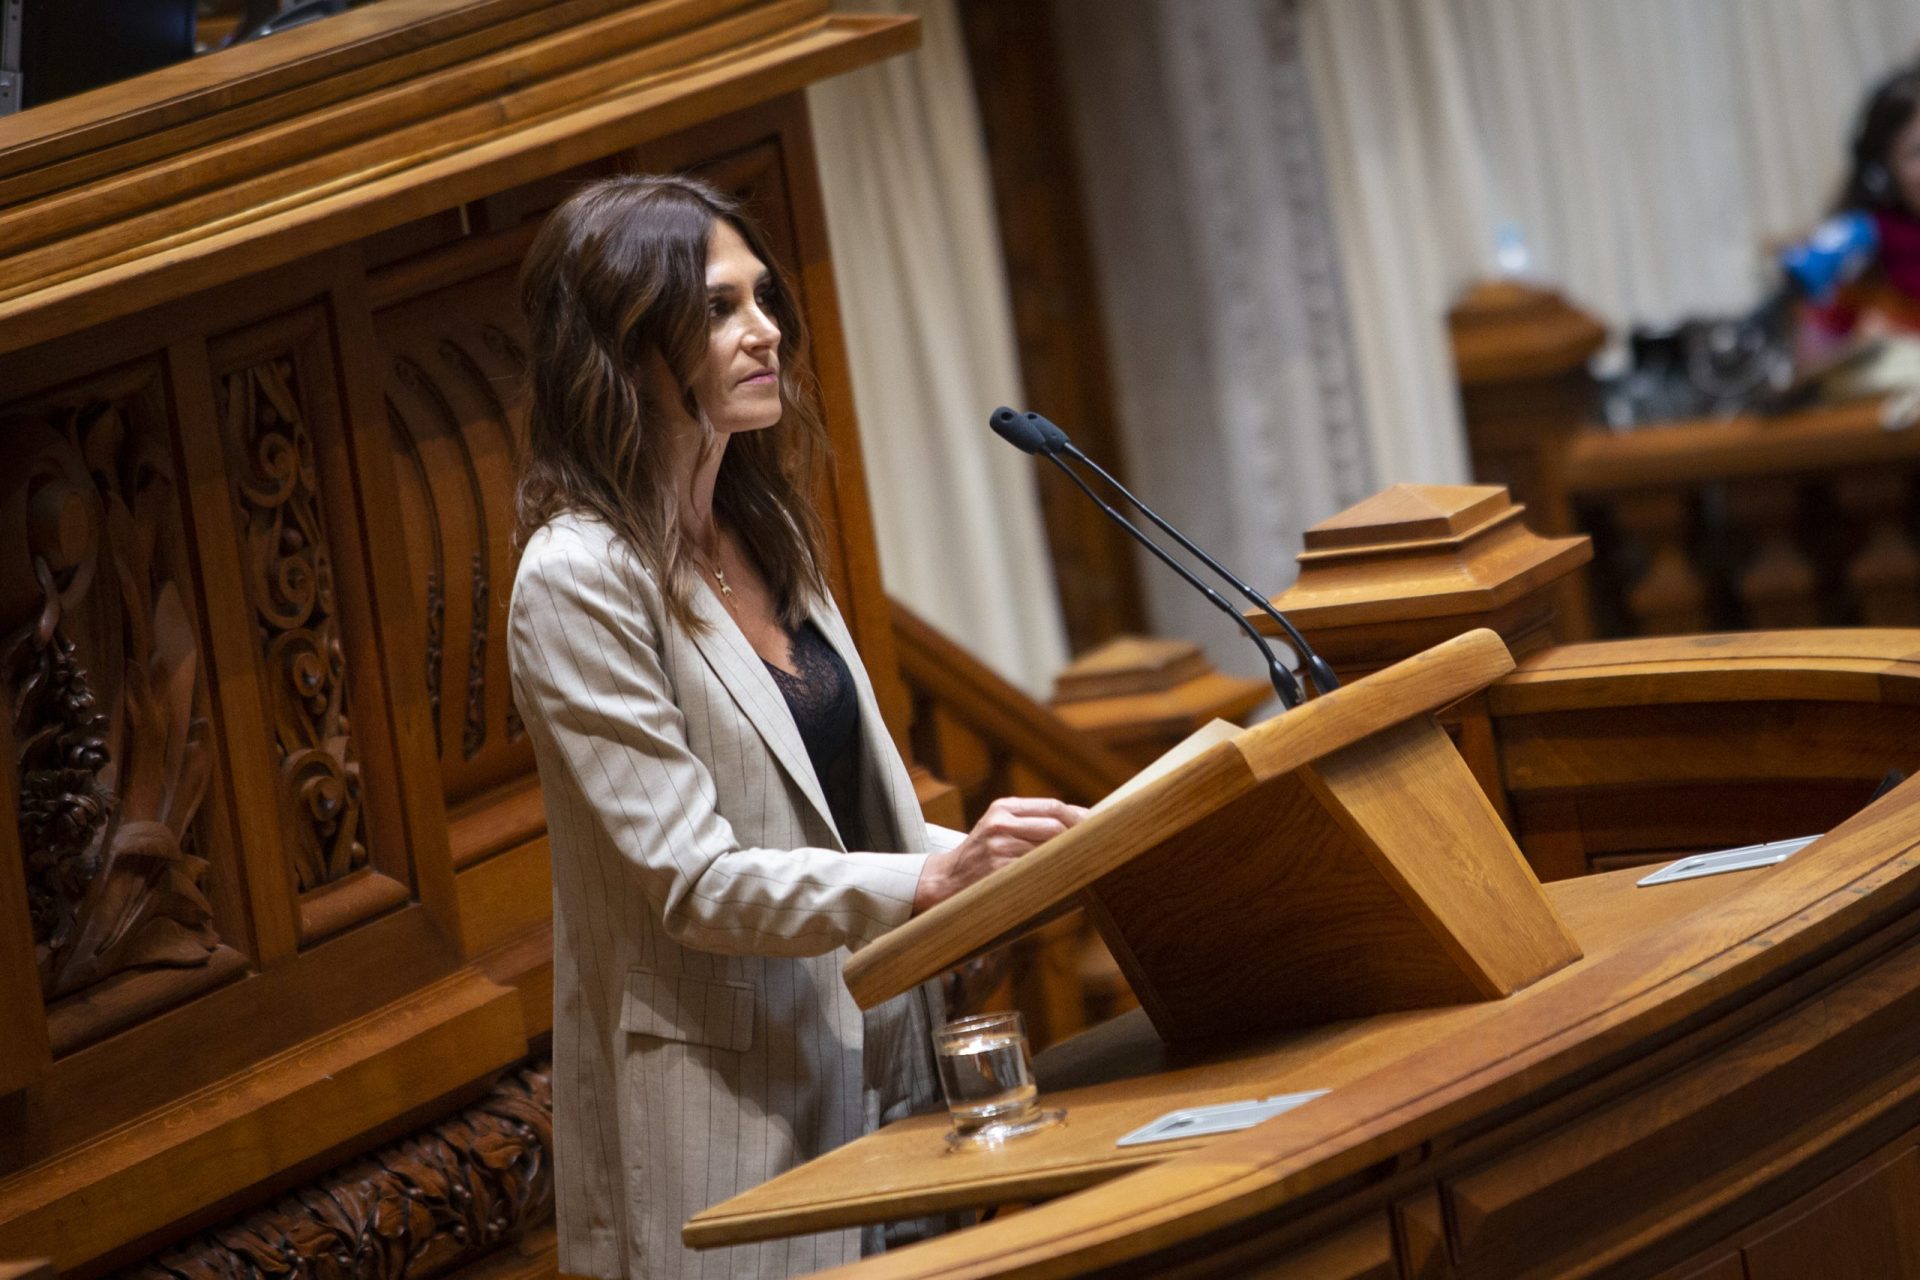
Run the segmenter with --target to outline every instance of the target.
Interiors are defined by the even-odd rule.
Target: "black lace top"
[[[795,675],[770,662],[766,664],[789,706],[845,847],[852,851],[866,847],[859,809],[859,707],[850,669],[810,620],[791,636]]]

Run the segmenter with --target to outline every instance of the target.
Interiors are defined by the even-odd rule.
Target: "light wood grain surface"
[[[948,1153],[944,1141],[946,1116],[921,1116],[902,1121],[694,1217],[683,1233],[690,1244],[714,1245],[949,1209],[977,1209],[1056,1196],[1207,1147],[1209,1138],[1119,1149],[1115,1140],[1170,1110],[1309,1089],[1333,1089],[1422,1052],[1432,1042],[1501,1015],[1511,1002],[1412,1011],[1273,1036],[1243,1046],[1206,1053],[1184,1053],[1161,1042],[1142,1011],[1135,1011],[1084,1033],[1041,1055],[1035,1066],[1046,1105],[1068,1108],[1068,1125],[993,1152]],[[1569,980],[1628,949],[1631,944],[1731,895],[1751,878],[1731,874],[1643,890],[1634,887],[1637,871],[1556,883],[1546,888],[1554,906],[1587,956],[1511,999],[1545,999]]]
[[[1383,1192],[1434,1178],[1450,1205],[1447,1244],[1499,1274],[1516,1274],[1531,1259],[1541,1274],[1665,1272],[1665,1267],[1627,1265],[1649,1248],[1672,1260],[1725,1234],[1707,1214],[1794,1168],[1800,1186],[1837,1166],[1806,1162],[1837,1134],[1911,1131],[1899,1110],[1914,1090],[1900,1066],[1920,1037],[1907,1031],[1920,990],[1920,958],[1909,924],[1920,901],[1920,784],[1907,785],[1835,830],[1820,845],[1782,866],[1738,876],[1719,894],[1503,1002],[1438,1015],[1392,1050],[1375,1044],[1370,1066],[1314,1104],[1102,1185],[976,1229],[861,1264],[861,1277],[1072,1275],[1208,1250],[1219,1260],[1236,1223],[1296,1248],[1378,1202],[1361,1195],[1343,1217],[1314,1217],[1306,1208],[1387,1177]],[[1847,1109],[1797,1120],[1793,1100],[1807,1094]],[[1560,1147],[1527,1137],[1575,1123]],[[1606,1178],[1616,1153],[1632,1194]],[[1650,1220],[1635,1209],[1658,1204],[1681,1217]],[[1616,1083],[1595,1093],[1581,1089],[1609,1071]],[[1880,1079],[1902,1081],[1891,1095],[1874,1085]],[[1193,1274],[1232,1274],[1220,1265]]]

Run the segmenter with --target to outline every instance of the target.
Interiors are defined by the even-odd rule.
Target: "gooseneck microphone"
[[[1299,702],[1298,685],[1245,618],[1099,497],[1058,455],[1063,452],[1087,465],[1155,525],[1251,601],[1282,629],[1299,653],[1302,665],[1317,691],[1324,694],[1340,686],[1330,666],[1312,648],[1294,625],[1264,597],[1180,532],[1076,446],[1062,429],[1042,416],[1001,407],[990,416],[990,425],[997,434],[1024,452],[1047,458],[1102,510],[1234,618],[1258,644],[1269,662],[1270,674],[1278,668],[1292,692],[1291,697],[1274,681],[1284,706],[1291,708]]]
[[[1124,528],[1138,541],[1236,622],[1260,650],[1266,661],[1270,681],[1284,708],[1290,709],[1300,704],[1302,696],[1299,685],[1293,674],[1281,663],[1264,638],[1231,603],[1202,581],[1094,492],[1079,475],[1052,453],[1040,454],[1057,467],[1110,518]]]
[[[1300,704],[1302,691],[1292,673],[1281,663],[1264,638],[1226,599],[1196,576],[1094,492],[1074,470],[1061,460],[1055,450],[1047,448],[1048,437],[1027,418],[1009,409],[996,410],[989,421],[996,433],[1022,451],[1046,458],[1109,517],[1234,621],[1259,648],[1267,663],[1270,681],[1284,708],[1290,709]]]

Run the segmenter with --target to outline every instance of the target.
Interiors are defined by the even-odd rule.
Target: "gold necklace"
[[[738,606],[733,589],[729,584],[723,571],[713,564],[708,564],[707,568],[716,581],[724,601],[728,608],[737,612]]]
[[[738,602],[734,591],[727,579],[725,574],[712,559],[704,554],[695,557],[702,567],[711,575],[722,597],[723,602],[730,611],[738,612]]]

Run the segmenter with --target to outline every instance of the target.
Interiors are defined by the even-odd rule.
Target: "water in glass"
[[[1025,1036],[1015,1027],[1011,1029],[991,1028],[943,1042],[938,1058],[942,1081],[956,1133],[970,1134],[992,1125],[1016,1124],[1027,1118],[1036,1105],[1037,1090],[1030,1073]]]

